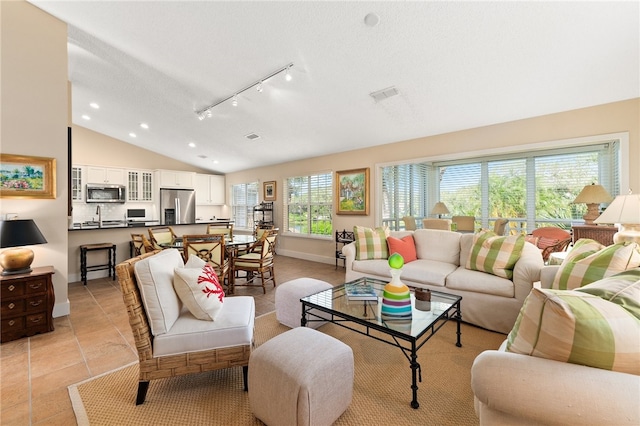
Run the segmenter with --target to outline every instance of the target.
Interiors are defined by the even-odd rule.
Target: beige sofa
[[[498,351],[485,351],[476,358],[472,367],[471,385],[474,393],[475,410],[482,425],[640,425],[640,376],[508,352],[504,351],[506,341]]]
[[[390,235],[399,238],[412,234],[414,238],[418,260],[404,264],[401,281],[411,287],[425,288],[463,296],[461,306],[463,320],[481,327],[507,334],[513,326],[523,302],[533,286],[540,278],[540,270],[544,265],[539,249],[530,243],[526,243],[521,257],[515,266],[512,280],[503,278],[486,273],[466,269],[465,265],[473,244],[473,235],[441,230],[421,229],[414,231],[393,231]],[[356,254],[355,242],[343,247],[342,252],[345,256],[346,282],[365,276],[387,280],[390,276],[387,260],[355,260]]]

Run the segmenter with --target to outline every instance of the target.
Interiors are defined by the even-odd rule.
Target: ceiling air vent
[[[208,157],[205,155],[201,154],[197,156],[202,159],[206,159]]]
[[[260,138],[260,136],[254,133],[250,133],[250,134],[245,135],[245,139],[246,138],[250,140],[255,140]]]
[[[385,89],[383,89],[369,94],[376,102],[379,102],[391,97],[395,96],[399,94],[398,90],[394,87],[390,87]]]

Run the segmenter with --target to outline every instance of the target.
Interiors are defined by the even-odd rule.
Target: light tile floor
[[[70,315],[54,319],[55,331],[48,333],[0,344],[0,424],[4,426],[11,425],[72,425],[76,423],[67,388],[70,385],[136,361],[137,354],[126,312],[117,282],[107,278],[89,280],[86,287],[80,282],[71,283],[69,287]],[[344,282],[344,268],[332,265],[308,261],[282,256],[276,256],[275,272],[277,284],[301,277],[312,277],[336,284]],[[274,310],[275,289],[268,285],[267,293],[263,295],[262,288],[238,287],[236,291],[237,295],[254,295],[257,316]]]

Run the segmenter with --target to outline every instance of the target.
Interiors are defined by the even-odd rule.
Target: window
[[[241,228],[253,228],[253,222],[252,217],[253,207],[258,204],[258,182],[252,182],[250,183],[237,184],[232,186],[232,191],[231,212],[234,223],[234,227]]]
[[[620,193],[619,170],[618,160],[620,147],[618,141],[609,141],[590,145],[453,161],[427,162],[381,167],[383,223],[399,230],[399,220],[405,215],[420,217],[428,216],[431,208],[437,201],[444,201],[452,215],[469,215],[477,217],[485,228],[489,228],[496,219],[502,217],[510,220],[511,229],[516,232],[529,232],[536,227],[549,226],[571,227],[572,223],[581,222],[586,209],[585,205],[572,203],[584,186],[595,182],[601,184],[614,196]]]
[[[288,178],[286,182],[287,198],[285,202],[284,226],[285,232],[302,235],[327,236],[332,237],[333,181],[331,173],[321,174]]]

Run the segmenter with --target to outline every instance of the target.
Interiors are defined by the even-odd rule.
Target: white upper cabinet
[[[194,189],[196,172],[190,172],[167,170],[158,170],[158,179],[160,188],[175,188]]]
[[[86,183],[95,184],[114,184],[125,185],[125,174],[124,169],[118,168],[113,168],[94,166],[87,166],[86,168],[87,174]]]
[[[149,202],[153,201],[153,172],[150,170],[127,170],[127,177],[128,181],[127,186],[127,197],[128,201],[145,201]]]
[[[216,175],[196,174],[196,205],[225,205],[225,179],[224,175]]]
[[[71,169],[71,197],[72,201],[84,201],[84,186],[86,181],[85,174],[85,170],[84,166],[77,165],[73,165]]]

